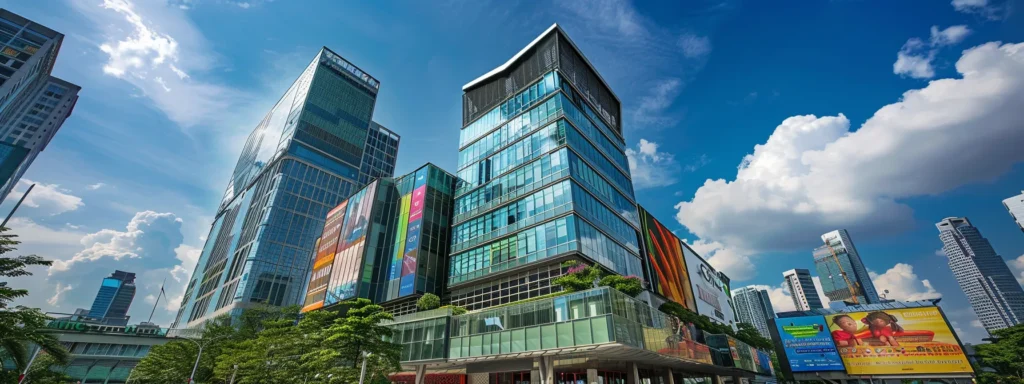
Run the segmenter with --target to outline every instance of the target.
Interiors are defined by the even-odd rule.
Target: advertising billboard
[[[853,375],[943,374],[973,373],[968,360],[941,312],[937,307],[890,309],[882,311],[847,313],[827,316],[833,341],[846,367],[847,373]]]
[[[787,366],[790,372],[844,371],[844,366],[832,339],[826,320],[823,316],[808,316],[804,317],[784,318],[774,319],[775,326],[778,333],[777,339],[781,344],[784,355],[780,357],[780,365]]]
[[[346,200],[328,212],[321,235],[317,241],[314,250],[313,267],[307,290],[307,295],[302,312],[318,309],[323,306],[326,290],[339,240],[341,226],[345,216],[348,201]]]
[[[418,252],[420,245],[420,238],[422,226],[428,168],[424,168],[415,173],[415,182],[410,204],[404,251],[401,266],[401,276],[399,292],[400,297],[414,293],[414,286],[416,275]]]
[[[649,280],[654,291],[670,300],[682,305],[688,309],[696,311],[696,306],[688,272],[685,262],[680,239],[664,226],[645,210],[641,208],[640,213],[642,220],[643,238],[647,251]]]
[[[369,229],[372,207],[375,197],[377,182],[374,181],[348,199],[348,203],[341,230],[339,234],[340,238],[332,268],[330,280],[327,289],[324,305],[330,305],[356,296],[357,281],[362,267],[365,238]]]
[[[769,354],[763,351],[754,349],[754,350],[759,374],[764,375],[770,376],[774,376],[774,368],[772,365],[771,359]]]
[[[727,283],[723,282],[717,271],[685,244],[681,244],[685,261],[693,288],[692,292],[695,297],[697,313],[708,317],[714,321],[727,325],[733,326],[736,320]]]

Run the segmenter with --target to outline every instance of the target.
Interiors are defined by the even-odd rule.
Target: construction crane
[[[851,294],[852,300],[855,305],[859,304],[857,296],[859,290],[849,279],[841,264],[837,254],[835,250],[832,246],[828,240],[826,240],[825,244],[828,248],[848,288]]]

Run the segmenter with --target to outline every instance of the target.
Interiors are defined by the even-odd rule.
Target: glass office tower
[[[63,39],[63,35],[0,7],[0,203],[6,198],[38,155],[47,145],[69,116],[77,100],[80,87],[50,75]]]
[[[397,135],[371,121],[379,87],[378,81],[327,48],[323,48],[249,136],[232,175],[198,263],[186,290],[174,327],[193,327],[217,316],[228,314],[237,315],[241,309],[254,304],[281,306],[302,303],[311,266],[309,257],[324,225],[324,219],[330,210],[364,185],[363,180],[392,176],[399,139]]]
[[[844,228],[821,235],[824,246],[816,248],[813,253],[816,269],[821,281],[823,292],[833,302],[845,301],[855,304],[876,304],[880,302],[880,298],[857,250],[848,233]]]
[[[448,282],[451,303],[475,310],[551,293],[550,280],[564,273],[559,263],[569,259],[580,259],[618,274],[643,276],[638,237],[639,222],[622,134],[620,100],[558,25],[554,25],[507,62],[463,87],[463,126],[461,133],[453,236]]]
[[[125,325],[128,321],[127,313],[133,300],[136,290],[135,280],[136,274],[134,273],[116,270],[111,276],[104,278],[88,313],[88,317],[112,325]]]
[[[397,178],[382,178],[375,180],[328,212],[318,247],[312,255],[313,267],[303,307],[304,312],[336,304],[354,298],[365,298],[383,305],[393,314],[400,315],[415,311],[415,300],[423,294],[430,293],[441,296],[444,290],[451,230],[455,177],[432,164],[427,164],[415,171]]]

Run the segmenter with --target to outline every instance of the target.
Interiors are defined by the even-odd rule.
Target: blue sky
[[[54,74],[84,87],[75,112],[24,178],[39,183],[11,225],[23,238],[22,250],[59,261],[22,282],[34,291],[27,303],[60,312],[88,306],[102,275],[116,268],[145,271],[131,315],[144,318],[163,279],[169,291],[154,320],[167,324],[175,311],[245,137],[322,45],[329,47],[382,81],[374,119],[402,135],[397,173],[405,173],[428,161],[450,170],[455,169],[462,85],[500,64],[556,21],[567,31],[622,99],[625,130],[639,201],[732,278],[734,287],[756,284],[770,289],[777,308],[788,305],[780,274],[789,268],[814,268],[810,254],[823,232],[847,227],[877,284],[898,299],[942,297],[947,312],[966,341],[976,341],[984,334],[944,260],[934,223],[946,216],[969,216],[1018,274],[1024,272],[1024,237],[999,202],[1024,188],[1024,127],[1019,116],[1024,97],[1024,24],[1011,3],[976,0],[905,2],[836,0],[793,2],[784,7],[751,1],[636,2],[625,0],[531,2],[380,2],[176,0],[0,1],[0,5],[66,34]]]

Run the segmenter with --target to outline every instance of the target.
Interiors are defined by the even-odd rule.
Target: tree
[[[611,287],[632,297],[635,297],[644,291],[641,279],[636,276],[609,275],[600,279],[598,285]]]
[[[594,288],[594,282],[601,278],[602,273],[599,268],[573,260],[570,260],[563,263],[561,267],[566,268],[566,273],[551,282],[557,286],[561,287],[564,292],[576,292]]]
[[[456,305],[446,305],[440,308],[451,308],[452,310],[452,315],[456,316],[464,314],[468,312],[464,307]]]
[[[225,345],[221,354],[217,357],[214,369],[214,378],[227,381],[237,370],[236,383],[276,383],[292,381],[306,373],[301,369],[301,357],[314,343],[304,331],[311,329],[308,325],[299,328],[299,307],[291,306],[263,317],[255,337],[233,340]],[[306,323],[325,318],[331,312],[319,313],[310,316]],[[252,316],[253,321],[261,316]]]
[[[739,329],[735,336],[738,339],[758,349],[766,351],[770,351],[774,350],[774,345],[772,341],[762,336],[753,325],[746,323],[737,323],[737,328]]]
[[[40,309],[21,306],[11,306],[14,300],[27,296],[29,292],[25,289],[19,289],[3,284],[0,288],[0,355],[13,360],[18,370],[23,370],[30,360],[29,345],[36,344],[60,366],[68,363],[69,353],[57,339],[55,335],[46,331],[46,327],[50,319]],[[16,235],[4,233],[9,229],[0,226],[0,277],[9,278],[33,275],[27,268],[35,266],[49,266],[53,263],[38,256],[25,256],[9,257],[5,255],[16,250]]]
[[[1024,381],[1024,343],[1024,323],[1015,326],[991,332],[994,339],[993,343],[977,345],[976,350],[980,365],[984,367],[992,368],[999,377],[995,379],[1004,383]]]
[[[440,305],[440,298],[432,293],[426,293],[418,299],[416,304],[418,309],[423,311],[437,309]]]
[[[373,374],[382,377],[399,369],[400,346],[389,341],[392,336],[392,329],[383,324],[384,321],[393,320],[393,316],[382,308],[366,299],[357,299],[351,303],[344,316],[334,319],[331,325],[322,331],[323,339],[318,349],[306,353],[302,355],[303,369],[308,372],[318,372],[324,375],[331,375],[340,382],[358,382],[359,368],[367,353],[372,356],[368,368],[374,368]]]

